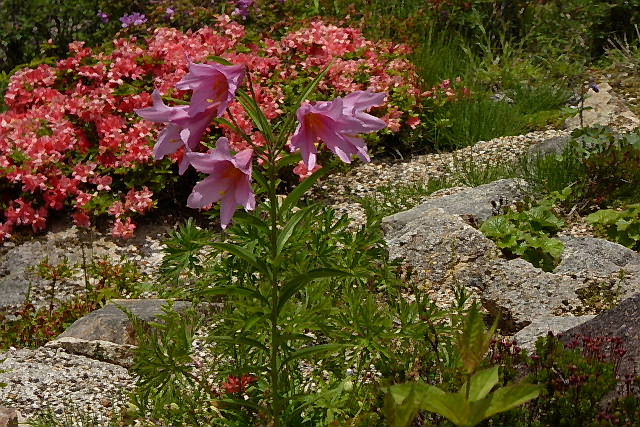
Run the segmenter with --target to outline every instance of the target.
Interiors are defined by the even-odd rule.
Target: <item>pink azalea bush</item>
[[[140,119],[133,111],[153,106],[152,91],[157,90],[156,102],[161,102],[160,95],[188,101],[196,82],[176,87],[187,75],[190,62],[206,62],[210,56],[221,56],[235,64],[249,67],[256,98],[269,120],[278,120],[310,77],[332,61],[332,66],[315,95],[322,99],[331,99],[359,90],[389,93],[388,101],[376,112],[389,127],[383,132],[395,132],[415,126],[419,112],[418,99],[421,94],[413,67],[406,57],[410,50],[407,46],[366,40],[358,29],[342,28],[317,21],[278,40],[266,38],[257,43],[244,43],[245,28],[223,15],[214,26],[187,33],[174,29],[158,28],[145,41],[135,37],[115,39],[112,50],[97,53],[77,42],[70,45],[71,56],[54,64],[23,69],[12,76],[5,98],[10,111],[0,114],[0,185],[3,195],[0,204],[0,240],[8,238],[17,226],[28,226],[35,232],[44,230],[52,212],[70,209],[72,217],[79,226],[88,226],[101,214],[112,218],[114,236],[131,238],[136,226],[133,218],[151,211],[164,184],[158,171],[157,179],[148,180],[155,173],[153,145],[164,125]],[[225,136],[234,152],[248,149],[247,141],[229,126],[202,127],[203,143]],[[239,103],[225,100],[238,126],[259,146],[265,138],[256,130]],[[183,159],[186,152],[182,149],[164,152],[169,162]],[[300,166],[295,169],[301,177],[308,176],[309,169]],[[196,152],[207,150],[196,143],[191,149]],[[218,108],[208,118],[217,117],[225,108]]]

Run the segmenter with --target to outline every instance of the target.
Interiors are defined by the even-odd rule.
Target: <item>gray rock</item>
[[[557,335],[585,322],[594,318],[594,315],[586,315],[582,316],[568,316],[564,317],[556,316],[546,316],[535,320],[530,324],[516,333],[514,337],[520,347],[530,350],[535,349],[535,343],[538,337],[545,336],[550,332]]]
[[[614,308],[598,315],[593,319],[580,325],[570,329],[561,335],[561,340],[567,343],[574,339],[582,336],[593,337],[620,337],[626,353],[622,358],[619,366],[618,375],[620,377],[630,374],[637,376],[640,371],[640,321],[640,293],[634,296],[625,300],[621,304]]]
[[[62,349],[68,353],[80,355],[93,359],[129,368],[133,366],[136,346],[127,344],[117,344],[112,342],[101,340],[89,340],[72,337],[60,337],[46,344],[46,347],[57,349]]]
[[[107,257],[114,265],[125,259],[139,260],[138,267],[146,274],[153,277],[162,258],[162,246],[159,242],[159,238],[168,227],[164,226],[152,226],[140,227],[140,231],[135,238],[120,246],[110,236],[97,233],[85,234],[76,227],[65,224],[53,224],[50,232],[18,245],[12,245],[11,242],[0,243],[0,310],[7,310],[22,304],[28,295],[32,303],[37,307],[47,306],[51,291],[51,282],[40,277],[36,272],[40,263],[47,258],[52,265],[58,265],[66,260],[73,271],[72,277],[56,284],[54,292],[55,298],[61,300],[73,299],[86,290],[85,276],[82,267]],[[88,274],[88,280],[95,285],[101,279]]]
[[[484,264],[498,257],[500,252],[493,242],[485,237],[482,233],[469,225],[458,216],[446,212],[442,209],[436,208],[421,212],[420,216],[387,241],[391,259],[402,258],[405,265],[417,274],[418,280],[428,286],[432,284],[442,284],[450,280],[458,280],[467,285],[473,285],[474,280],[478,280],[477,275],[478,270],[477,263]]]
[[[0,427],[18,427],[19,412],[16,408],[12,408],[0,407]]]
[[[561,154],[571,139],[570,135],[563,135],[550,138],[543,141],[530,147],[529,154],[534,155],[542,155]]]
[[[162,307],[167,304],[167,300],[159,299],[116,299],[108,302],[104,307],[89,314],[76,321],[57,338],[63,338],[70,337],[89,341],[96,340],[112,342],[116,344],[137,345],[134,328],[127,315],[119,307],[123,307],[145,322],[159,321],[159,315],[163,313]],[[192,303],[184,301],[178,301],[174,303],[174,308],[179,311],[191,307]]]
[[[586,281],[599,282],[600,286],[608,289],[617,300],[622,300],[640,292],[640,254],[619,244],[602,239],[589,237],[560,236],[559,239],[565,243],[565,247],[560,264],[555,268],[554,273],[566,275]]]
[[[589,109],[583,111],[582,116],[582,124],[579,115],[569,118],[565,122],[565,127],[570,130],[578,128],[582,125],[586,127],[598,125],[609,126],[609,125],[630,130],[640,125],[640,121],[618,97],[613,94],[611,86],[607,83],[599,83],[599,92],[589,91],[584,103],[584,107]]]
[[[586,286],[581,282],[569,277],[548,273],[521,259],[505,260],[501,259],[493,262],[478,276],[482,281],[481,286],[481,299],[485,308],[494,316],[500,316],[500,327],[504,333],[515,333],[539,319],[550,316],[582,310],[582,303],[575,291]]]
[[[432,199],[412,209],[383,218],[383,228],[388,238],[392,238],[403,230],[405,226],[414,227],[411,223],[422,218],[426,212],[439,207],[449,214],[462,216],[471,223],[478,225],[493,215],[497,213],[501,206],[508,205],[524,197],[526,184],[523,180],[511,179],[503,179],[494,182],[476,187],[450,195]]]

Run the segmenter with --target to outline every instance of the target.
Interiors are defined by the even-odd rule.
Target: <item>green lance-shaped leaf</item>
[[[307,216],[311,209],[307,208],[306,209],[302,209],[295,213],[289,220],[280,233],[277,240],[276,247],[276,256],[278,256],[282,251],[284,247],[292,235],[295,229],[302,220]]]
[[[402,427],[411,425],[416,416],[423,406],[423,400],[429,397],[426,393],[417,393],[417,383],[408,383],[390,387],[385,397],[384,407],[383,411],[387,420],[387,425]]]
[[[325,269],[316,269],[299,275],[287,281],[284,285],[279,296],[277,311],[279,313],[290,298],[294,295],[307,284],[312,281],[330,278],[333,277],[346,277],[351,276],[351,273],[335,269],[323,268]]]
[[[257,127],[264,135],[268,141],[273,141],[273,131],[270,122],[260,107],[256,100],[244,91],[238,88],[237,97],[239,101],[243,106],[245,110]]]
[[[507,386],[498,389],[489,396],[491,403],[484,413],[483,418],[484,419],[488,418],[498,413],[505,412],[531,400],[537,398],[542,390],[543,386],[530,384],[515,384]]]
[[[484,398],[499,381],[498,371],[499,367],[494,365],[494,367],[482,370],[473,375],[471,378],[469,390],[469,400],[479,400]],[[466,393],[467,383],[465,383],[460,389]]]
[[[331,169],[329,167],[325,167],[320,169],[303,181],[287,196],[283,202],[281,207],[281,211],[286,213],[296,206],[299,200],[319,179],[323,177],[329,173]]]
[[[464,372],[468,374],[473,374],[480,365],[490,345],[492,337],[497,327],[497,318],[489,332],[485,332],[485,327],[482,315],[479,310],[478,306],[474,303],[467,314],[464,319],[461,333],[459,333],[457,341],[460,354],[464,367]]]

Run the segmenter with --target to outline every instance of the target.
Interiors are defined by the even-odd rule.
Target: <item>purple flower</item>
[[[254,1],[255,0],[237,0],[236,4],[236,8],[233,13],[233,14],[242,16],[245,20],[249,15],[249,8],[253,5]]]
[[[100,11],[97,14],[97,16],[101,19],[103,23],[108,23],[110,20],[110,18],[108,14],[104,12]]]
[[[143,14],[136,12],[128,15],[123,15],[120,19],[123,28],[128,28],[126,27],[141,25],[147,22],[147,17]]]
[[[227,66],[215,63],[205,64],[190,63],[189,72],[176,86],[179,90],[192,90],[193,92],[189,109],[189,115],[195,115],[211,108],[216,109],[216,117],[221,117],[224,113],[228,106],[235,98],[235,94],[244,79],[245,69],[245,65]]]
[[[303,161],[309,170],[313,169],[316,163],[317,149],[315,144],[316,140],[322,140],[330,150],[346,163],[350,163],[352,156],[356,155],[364,161],[370,161],[366,145],[362,139],[354,136],[359,133],[367,133],[386,128],[386,122],[363,111],[369,108],[381,105],[386,97],[386,93],[376,93],[365,91],[357,91],[343,98],[336,98],[335,100],[303,104],[297,111],[297,116],[299,124],[291,140],[292,149],[301,151]]]
[[[202,208],[221,200],[221,222],[222,228],[226,228],[238,207],[242,206],[247,210],[255,210],[255,195],[251,188],[252,160],[253,150],[246,149],[234,155],[231,154],[228,138],[220,137],[217,142],[216,148],[207,153],[187,153],[188,161],[199,171],[210,175],[195,185],[187,201],[187,206],[194,208]]]
[[[591,84],[590,82],[589,88],[591,88],[594,92],[598,93],[600,91],[600,87],[594,82],[592,82]]]
[[[166,10],[166,12],[167,16],[171,19],[173,18],[176,12],[175,13],[175,9],[168,7]]]

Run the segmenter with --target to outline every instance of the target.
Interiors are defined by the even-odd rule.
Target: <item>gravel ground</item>
[[[342,214],[348,214],[356,224],[363,224],[365,217],[364,209],[354,200],[365,197],[375,197],[378,193],[378,187],[402,183],[402,185],[427,184],[429,180],[441,178],[452,178],[452,172],[458,162],[472,161],[481,164],[496,164],[512,162],[534,145],[556,137],[568,136],[571,132],[564,130],[544,130],[517,136],[508,136],[480,142],[474,145],[453,152],[422,155],[399,161],[394,161],[389,159],[379,160],[374,159],[371,163],[365,164],[361,163],[346,172],[332,175],[318,186],[314,195],[324,198]]]

